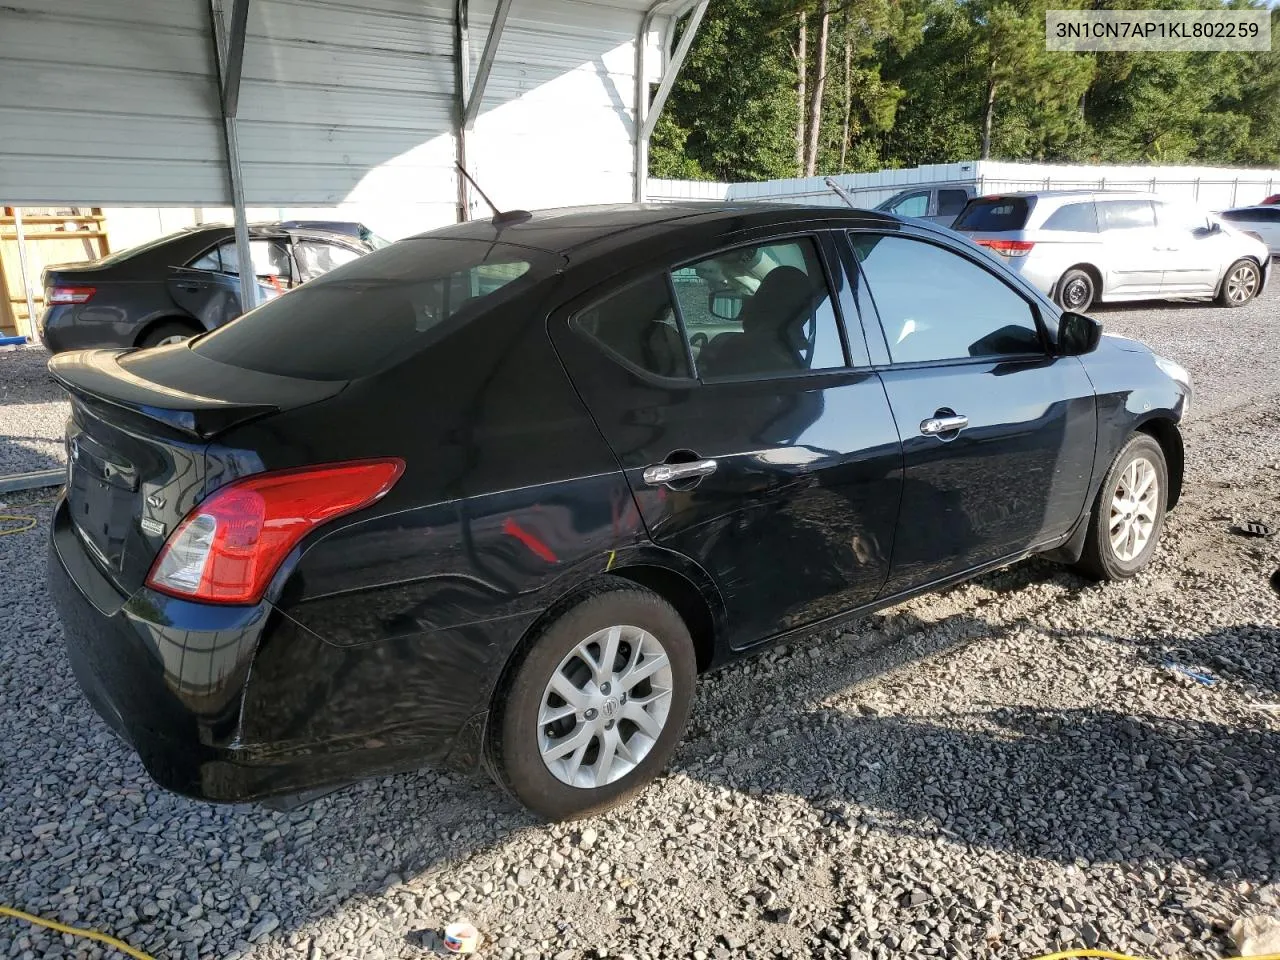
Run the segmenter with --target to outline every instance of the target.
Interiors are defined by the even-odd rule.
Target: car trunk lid
[[[80,541],[104,573],[122,592],[131,593],[143,584],[154,558],[175,526],[208,492],[206,479],[226,473],[211,471],[208,460],[211,441],[232,426],[331,397],[346,383],[302,381],[242,370],[196,356],[183,343],[171,347],[132,353],[104,350],[63,353],[50,360],[50,374],[71,394],[72,408],[66,431],[68,466],[66,494],[70,518]]]

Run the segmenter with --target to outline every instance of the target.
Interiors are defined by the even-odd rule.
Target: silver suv
[[[1013,270],[1070,310],[1083,313],[1095,302],[1174,298],[1215,298],[1222,306],[1242,306],[1264,289],[1272,262],[1265,244],[1192,204],[1161,199],[1151,194],[1092,191],[1044,191],[981,197],[970,201],[952,227],[996,254]]]

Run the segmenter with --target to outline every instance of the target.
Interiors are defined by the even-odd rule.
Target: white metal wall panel
[[[454,221],[457,198],[453,121],[454,78],[451,4],[445,0],[376,0],[366,3],[331,0],[251,0],[239,114],[240,148],[248,204],[385,204],[400,207],[405,218],[428,225]]]
[[[250,207],[329,209],[396,236],[453,221],[457,213],[453,0],[251,0],[237,121],[246,198]],[[172,204],[213,207],[229,203],[208,0],[9,0],[0,7],[0,201],[15,203]],[[650,0],[514,0],[467,151],[468,166],[501,205],[535,207],[630,200],[633,188],[637,34]],[[484,47],[495,0],[470,0],[470,56],[473,77]],[[663,58],[656,46],[667,24],[660,18],[650,33],[645,65],[649,83],[660,79]]]
[[[632,200],[636,45],[643,7],[556,0],[514,0],[474,130],[468,136],[468,163],[486,191],[500,206],[531,208],[585,203],[626,202]],[[472,4],[470,22],[471,61],[478,64],[495,4],[478,0]],[[657,55],[648,57],[650,80],[657,80],[661,66]]]
[[[10,0],[0,7],[0,200],[10,203],[83,202],[226,202],[227,193],[207,3],[200,0],[139,0],[87,3],[82,0]]]

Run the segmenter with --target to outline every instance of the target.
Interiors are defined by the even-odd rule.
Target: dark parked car
[[[530,808],[556,819],[600,809],[631,795],[667,763],[688,716],[696,675],[796,633],[839,622],[1033,554],[1048,554],[1101,578],[1129,578],[1148,564],[1183,481],[1182,420],[1191,392],[1185,371],[1134,341],[1102,335],[1093,319],[1067,313],[975,246],[948,231],[869,212],[782,206],[594,207],[461,224],[398,243],[339,269],[193,342],[133,353],[90,351],[56,355],[49,370],[71,395],[68,486],[54,513],[49,578],[75,671],[90,700],[166,788],[230,802],[287,795],[431,762],[485,766]],[[687,316],[734,314],[737,326],[694,342]]]
[[[224,224],[195,227],[91,262],[52,266],[44,270],[45,310],[37,325],[41,340],[51,352],[92,347],[148,347],[179,341],[226,323],[242,313],[238,258],[233,228]],[[259,303],[386,244],[359,223],[293,222],[254,225],[250,229],[250,250],[259,284]]]
[[[977,189],[973,184],[951,183],[911,188],[901,191],[877,205],[876,210],[914,219],[924,220],[949,227],[971,199],[977,195]]]

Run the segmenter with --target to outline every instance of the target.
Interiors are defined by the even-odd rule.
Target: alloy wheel
[[[190,335],[176,334],[161,339],[156,342],[155,346],[162,346],[185,342],[191,338]]]
[[[592,633],[564,657],[544,689],[538,716],[538,745],[542,760],[553,777],[570,786],[587,789],[605,786],[627,775],[648,756],[666,726],[672,699],[673,671],[666,649],[654,635],[636,626],[616,625]]]
[[[1228,277],[1226,287],[1228,300],[1233,303],[1240,304],[1246,302],[1255,294],[1258,284],[1258,274],[1254,268],[1246,264],[1240,264]]]
[[[1151,538],[1156,520],[1159,491],[1159,479],[1154,465],[1144,457],[1137,457],[1127,465],[1118,478],[1112,496],[1109,520],[1109,538],[1114,555],[1122,562],[1131,562],[1143,552]]]

